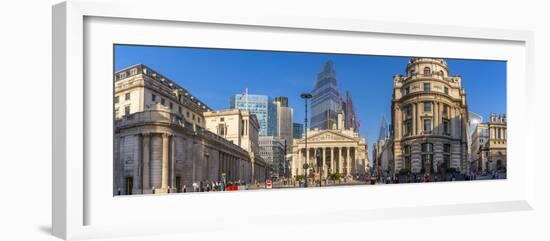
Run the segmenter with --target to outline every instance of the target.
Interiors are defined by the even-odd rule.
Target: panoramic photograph
[[[361,55],[357,54],[297,52],[132,45],[117,44],[113,46],[114,55],[113,78],[114,89],[113,118],[113,196],[128,195],[218,192],[292,188],[320,188],[353,185],[378,185],[465,181],[507,179],[506,61],[457,59],[441,57]]]

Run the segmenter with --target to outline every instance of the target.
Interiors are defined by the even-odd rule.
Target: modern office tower
[[[245,110],[252,114],[256,115],[257,118],[260,125],[259,134],[261,136],[272,136],[277,134],[277,109],[276,105],[271,97],[264,95],[256,95],[248,94],[247,90],[242,94],[238,94],[231,96],[230,101],[230,109],[238,109]]]
[[[287,149],[291,147],[291,144],[293,140],[293,109],[288,106],[288,98],[280,96],[281,97],[275,97],[275,103],[277,111],[277,131],[276,136],[286,140],[287,145]]]
[[[337,122],[337,114],[341,107],[341,96],[339,93],[335,70],[331,61],[325,63],[322,71],[317,76],[312,93],[311,108],[311,129],[331,129],[336,128]]]
[[[302,137],[304,130],[304,125],[301,123],[293,123],[293,139],[298,139],[302,138]]]

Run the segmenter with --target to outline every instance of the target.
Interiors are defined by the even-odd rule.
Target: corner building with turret
[[[404,171],[417,174],[449,172],[454,170],[467,173],[468,133],[468,110],[466,100],[466,94],[461,84],[461,76],[450,76],[447,61],[442,59],[426,58],[412,58],[406,66],[406,76],[396,75],[394,79],[394,85],[392,103],[392,120],[391,125],[393,145],[393,170],[395,174]]]

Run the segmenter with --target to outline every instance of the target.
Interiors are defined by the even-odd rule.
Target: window
[[[190,114],[188,110],[186,113],[187,118],[190,118]]]
[[[178,113],[182,114],[182,107],[180,106],[178,106]]]
[[[405,107],[405,112],[407,120],[408,118],[412,118],[412,107],[413,106],[409,105]]]
[[[156,95],[154,94],[152,94],[152,100],[151,98],[152,102],[156,102]]]
[[[201,123],[201,119],[202,118],[198,117],[197,118],[198,123]]]
[[[451,145],[449,144],[444,144],[443,147],[443,152],[446,153],[450,154],[451,150]]]
[[[173,107],[173,103],[171,102],[169,102],[169,107],[172,111]]]
[[[424,102],[423,105],[424,112],[431,112],[432,108],[432,103],[430,102]]]
[[[449,112],[449,106],[445,105],[443,105],[443,108],[442,113],[444,117],[447,117]]]
[[[424,70],[424,72],[423,72],[425,76],[427,76],[431,75],[431,69],[429,67],[425,67]]]
[[[114,103],[116,103],[114,104],[119,103],[119,96],[115,96],[114,99]]]
[[[444,135],[450,135],[449,120],[444,119],[442,122]]]
[[[221,117],[220,120],[220,122],[223,122],[224,121],[224,117]]]
[[[449,90],[448,87],[444,87],[444,93],[448,95],[449,94]]]
[[[410,92],[410,86],[407,86],[404,91],[405,95],[408,95]]]
[[[130,114],[130,106],[125,106],[125,112],[124,110],[125,116],[126,116]]]
[[[163,98],[161,98],[161,105],[163,105],[164,107],[165,103],[165,99]]]
[[[122,79],[126,78],[126,72],[123,72],[119,74],[119,78]]]
[[[433,152],[433,144],[431,143],[423,143],[421,146],[421,151],[424,152]]]
[[[443,147],[443,163],[445,168],[449,168],[451,167],[450,163],[451,145],[449,144],[444,144]]]
[[[405,120],[404,129],[404,136],[408,136],[412,135],[412,120],[407,120],[406,122]]]
[[[423,90],[426,91],[430,91],[431,90],[431,86],[430,83],[424,83],[423,86]]]
[[[432,124],[431,119],[424,119],[424,133],[431,133],[432,129]]]
[[[137,70],[138,69],[134,68],[130,70],[130,75],[136,75],[137,74]]]
[[[244,129],[245,121],[243,120],[241,120],[241,130],[240,128],[241,132],[240,130],[241,136],[244,136],[245,133],[244,132],[245,127]]]
[[[411,170],[411,149],[410,145],[405,145],[403,149],[404,157],[404,168],[410,170]]]
[[[430,172],[432,171],[433,153],[433,144],[431,143],[423,143],[421,146],[422,153],[421,157],[422,165],[422,169],[426,170],[424,171],[426,172]]]
[[[221,136],[225,136],[225,126],[223,124],[219,124],[218,127],[218,134]]]
[[[130,93],[126,93],[125,96],[125,100],[130,100],[130,96],[132,94],[129,92]]]

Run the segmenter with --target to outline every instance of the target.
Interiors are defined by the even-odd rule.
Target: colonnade
[[[323,177],[326,177],[330,173],[339,173],[344,176],[354,174],[353,172],[358,170],[356,158],[356,148],[351,146],[327,147],[317,147],[313,146],[308,148],[309,152],[304,148],[300,148],[297,150],[298,156],[297,163],[293,167],[295,175],[304,175],[305,171],[303,165],[307,162],[310,170],[313,169],[315,173],[319,173],[318,161],[317,157],[322,164]]]

